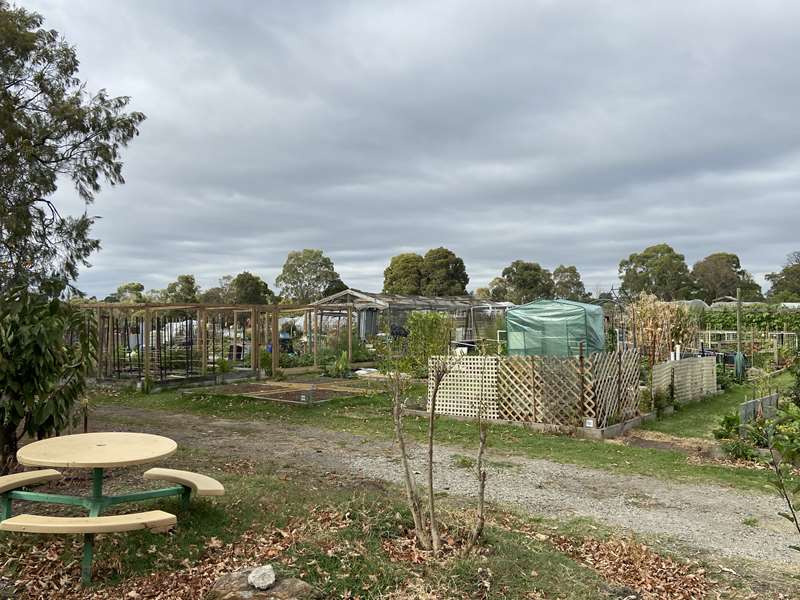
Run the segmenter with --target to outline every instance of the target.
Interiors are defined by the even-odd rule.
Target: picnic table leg
[[[92,478],[92,504],[89,516],[94,517],[99,516],[102,507],[103,489],[103,468],[94,468]]]
[[[84,541],[83,556],[81,564],[81,582],[83,586],[88,586],[91,582],[93,556],[94,534],[84,534]]]
[[[102,508],[103,468],[94,468],[92,475],[92,488],[91,505],[89,513],[89,517],[98,517]],[[84,541],[83,556],[81,566],[82,585],[86,586],[91,583],[91,579],[93,558],[94,534],[84,534]]]
[[[8,494],[2,494],[0,504],[0,520],[4,520],[10,518],[12,513],[12,497]]]
[[[189,510],[190,505],[191,493],[191,488],[184,486],[181,495],[181,500],[182,510],[186,511]]]

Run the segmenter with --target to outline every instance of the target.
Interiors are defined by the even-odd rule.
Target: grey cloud
[[[222,275],[248,268],[273,282],[289,250],[317,246],[329,253],[348,284],[377,290],[388,258],[399,252],[448,245],[465,259],[473,287],[483,285],[515,258],[535,259],[551,269],[560,263],[577,264],[590,288],[614,284],[619,259],[650,244],[667,240],[692,262],[713,251],[734,250],[758,277],[778,267],[786,253],[796,249],[800,123],[795,116],[800,87],[794,66],[800,47],[795,28],[800,7],[790,2],[621,3],[617,2],[300,2],[117,2],[26,1],[77,46],[88,85],[133,96],[133,106],[149,116],[126,155],[126,186],[103,192],[89,213],[103,215],[95,230],[104,246],[79,281],[88,292],[102,295],[129,279],[157,288],[184,271],[197,274],[206,286]],[[69,210],[82,210],[67,185],[57,195]]]

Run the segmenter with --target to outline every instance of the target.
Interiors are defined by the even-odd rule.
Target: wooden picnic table
[[[53,437],[31,443],[18,450],[17,459],[22,465],[36,467],[80,468],[93,470],[91,495],[81,496],[38,492],[25,489],[26,484],[52,480],[60,477],[60,472],[50,469],[2,477],[0,483],[0,528],[6,531],[65,533],[84,533],[84,551],[81,567],[83,584],[90,583],[95,533],[123,531],[145,528],[160,530],[173,526],[176,521],[175,515],[159,511],[100,517],[100,513],[110,506],[171,496],[180,496],[184,509],[188,508],[192,493],[203,496],[218,496],[224,494],[224,486],[206,475],[171,469],[154,468],[143,474],[144,479],[167,481],[174,485],[167,487],[115,495],[103,495],[104,469],[145,464],[170,456],[177,450],[176,442],[166,437],[144,433],[122,432],[100,432]],[[25,514],[11,518],[13,500],[78,506],[88,510],[88,517],[51,517]]]
[[[17,453],[18,462],[26,466],[80,468],[105,468],[129,466],[149,463],[171,455],[177,450],[177,443],[169,438],[152,434],[128,432],[99,432],[52,437],[29,444],[21,448]]]
[[[103,493],[104,468],[132,466],[152,462],[171,455],[177,450],[177,443],[169,438],[151,434],[127,432],[97,432],[54,437],[37,441],[20,448],[17,453],[17,461],[26,466],[45,467],[92,468],[92,494],[86,497],[23,491],[16,491],[9,495],[11,499],[83,506],[88,509],[90,518],[97,516],[108,506],[122,503],[182,494],[188,504],[187,488],[178,486],[106,497]],[[7,510],[10,514],[10,505]]]

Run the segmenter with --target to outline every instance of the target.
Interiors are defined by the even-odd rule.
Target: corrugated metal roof
[[[483,307],[497,309],[505,309],[514,305],[509,302],[500,302],[482,299],[471,296],[438,296],[428,297],[424,296],[365,292],[356,289],[350,288],[312,303],[316,306],[346,304],[351,303],[357,308],[364,308],[371,307],[379,309],[414,310],[454,310]]]

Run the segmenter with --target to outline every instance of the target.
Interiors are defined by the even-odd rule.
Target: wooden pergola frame
[[[144,320],[142,346],[143,352],[143,366],[142,371],[148,378],[150,373],[152,341],[152,317],[159,312],[178,311],[196,312],[200,347],[205,351],[207,344],[207,326],[209,313],[222,312],[232,312],[235,320],[239,314],[250,314],[252,347],[250,352],[251,368],[257,372],[260,368],[260,349],[265,338],[264,333],[269,330],[272,343],[271,364],[273,374],[279,370],[280,358],[279,321],[281,313],[292,312],[303,312],[305,330],[306,336],[313,348],[314,366],[318,366],[319,346],[322,321],[321,317],[325,311],[322,307],[311,304],[212,304],[190,303],[180,304],[158,303],[101,303],[82,304],[81,308],[91,311],[95,316],[99,330],[102,312],[107,310],[113,319],[114,311],[127,312],[144,312]],[[345,310],[347,319],[348,341],[348,362],[352,364],[353,338],[353,304],[326,306],[325,309]],[[200,361],[201,375],[207,375],[207,355]],[[262,316],[267,316],[266,322],[262,325]],[[98,354],[97,365],[101,363],[102,358]],[[236,336],[234,327],[234,345],[236,342]]]

